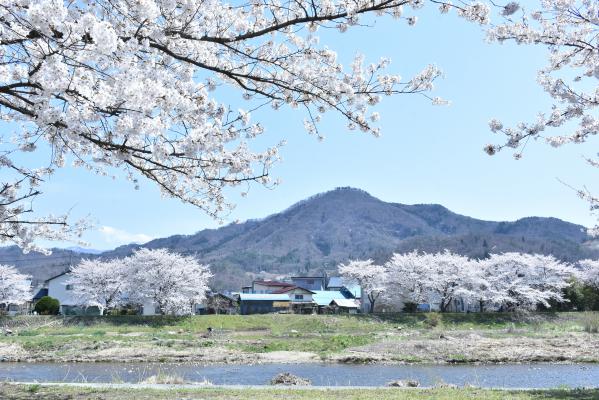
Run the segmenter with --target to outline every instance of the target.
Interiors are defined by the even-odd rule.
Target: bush
[[[413,302],[406,302],[403,307],[402,311],[408,313],[413,313],[417,312],[418,304]]]
[[[43,315],[56,315],[59,313],[60,305],[58,300],[49,296],[44,296],[37,302],[34,309],[38,314]]]
[[[432,328],[439,326],[442,322],[442,318],[440,314],[435,312],[431,312],[426,314],[426,318],[424,322],[427,327]]]
[[[551,310],[562,311],[571,311],[575,310],[580,311],[599,311],[599,290],[591,286],[582,283],[574,279],[572,279],[569,286],[564,291],[564,298],[568,301],[559,303],[552,301],[551,303]]]

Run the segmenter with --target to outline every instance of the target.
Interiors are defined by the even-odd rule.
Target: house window
[[[65,289],[68,291],[73,290],[73,285],[71,284],[67,284]]]
[[[301,294],[296,294],[295,296],[295,300],[303,300],[304,298],[305,297]]]

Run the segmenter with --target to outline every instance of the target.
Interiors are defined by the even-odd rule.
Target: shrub
[[[408,313],[415,313],[417,310],[418,304],[413,302],[406,302],[403,307],[402,311]]]
[[[34,309],[38,314],[43,315],[56,315],[59,313],[60,305],[58,300],[49,296],[44,296],[37,302]]]
[[[41,386],[42,385],[36,384],[32,384],[27,387],[27,391],[30,393],[36,393],[40,390]]]
[[[439,326],[442,322],[442,318],[440,314],[432,312],[433,313],[428,313],[426,314],[426,318],[424,322],[427,327],[432,328]]]

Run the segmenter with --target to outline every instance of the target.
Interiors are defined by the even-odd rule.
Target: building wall
[[[253,286],[253,293],[258,294],[268,294],[281,289],[281,287],[276,287],[264,285],[256,283],[254,283]]]
[[[60,304],[60,313],[64,315],[99,315],[99,311],[98,307],[83,307],[77,304],[72,287],[73,286],[67,286],[67,283],[70,279],[70,274],[65,274],[53,279],[48,282],[48,296],[49,296],[58,300]]]
[[[284,307],[275,305],[280,305],[284,302],[277,302],[261,300],[242,300],[240,306],[240,312],[242,315],[259,314],[263,314],[286,310],[288,309],[288,305]]]
[[[161,313],[155,308],[157,308],[156,304],[152,301],[145,301],[142,305],[142,315],[150,316],[153,315],[158,315]]]
[[[293,290],[286,293],[288,293],[290,297],[290,301],[296,303],[304,303],[304,302],[308,303],[313,301],[313,294],[300,289],[295,289]],[[301,298],[297,298],[297,296],[301,296]]]
[[[293,284],[306,289],[314,291],[315,290],[326,290],[325,277],[293,277],[292,280]]]
[[[75,300],[74,295],[72,290],[67,290],[67,281],[71,278],[70,274],[65,274],[53,279],[48,282],[48,296],[49,296],[58,300],[60,304],[60,312],[63,313],[63,306],[67,306],[65,309],[71,306],[75,306],[78,304]]]

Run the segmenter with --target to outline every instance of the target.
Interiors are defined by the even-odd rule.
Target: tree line
[[[472,311],[512,311],[545,309],[566,310],[599,310],[599,260],[581,260],[574,264],[561,261],[552,256],[515,253],[492,254],[486,259],[473,259],[447,251],[436,253],[415,251],[401,254],[395,253],[384,265],[377,265],[371,260],[354,260],[338,266],[340,276],[361,286],[363,300],[368,302],[372,313],[379,304],[387,309],[414,311],[417,304],[430,305],[442,312],[453,311],[452,303],[457,299]],[[110,260],[84,260],[72,269],[67,284],[72,285],[73,298],[82,307],[98,307],[102,315],[109,309],[133,305],[153,305],[160,314],[193,314],[193,306],[205,300],[209,281],[212,276],[209,266],[199,263],[194,257],[184,256],[161,249],[139,249],[128,257]],[[0,304],[21,304],[31,300],[32,295],[27,276],[18,273],[14,267],[0,265]]]
[[[139,249],[128,257],[110,260],[84,260],[70,270],[67,284],[72,287],[73,300],[82,307],[97,307],[102,315],[109,309],[126,306],[153,305],[160,314],[193,314],[193,306],[203,301],[208,290],[208,283],[212,275],[209,266],[199,263],[194,257],[184,256],[161,249]],[[14,267],[0,265],[0,304],[21,304],[31,300],[32,295],[27,276],[18,273]]]
[[[338,272],[347,279],[359,283],[363,291],[363,298],[368,298],[371,313],[379,303],[387,309],[414,311],[417,304],[427,304],[444,312],[451,311],[452,302],[457,299],[464,304],[467,310],[488,311],[510,311],[548,309],[567,310],[599,310],[599,260],[582,260],[574,264],[562,262],[551,256],[515,253],[492,254],[486,259],[473,259],[447,251],[436,253],[421,252],[417,251],[394,255],[384,265],[377,265],[371,260],[355,260],[339,266]]]

